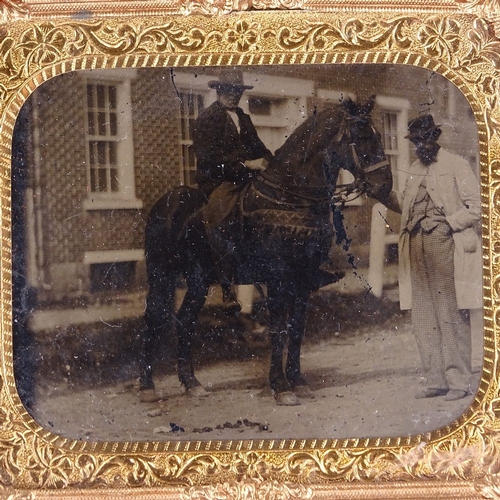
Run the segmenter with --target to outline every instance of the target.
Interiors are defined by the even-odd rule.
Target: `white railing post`
[[[376,203],[372,209],[369,259],[368,282],[371,289],[371,293],[378,298],[382,297],[383,286],[384,268],[385,254],[387,241],[386,240],[386,217],[387,209],[382,203]]]
[[[237,285],[237,300],[241,305],[241,313],[246,314],[251,314],[253,309],[254,285]]]

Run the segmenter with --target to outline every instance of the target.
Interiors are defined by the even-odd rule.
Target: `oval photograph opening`
[[[17,121],[13,139],[12,182],[13,194],[14,368],[18,392],[27,410],[43,428],[70,439],[96,441],[208,441],[253,439],[382,438],[414,436],[448,426],[469,408],[478,389],[483,359],[483,326],[478,134],[472,109],[460,90],[443,76],[421,68],[397,65],[303,65],[93,70],[65,74],[45,82],[26,100]]]

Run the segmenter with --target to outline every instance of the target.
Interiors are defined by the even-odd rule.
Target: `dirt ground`
[[[420,359],[411,331],[409,315],[400,313],[397,305],[387,299],[367,306],[368,298],[343,298],[325,293],[315,299],[310,309],[307,335],[302,358],[302,369],[313,391],[313,399],[302,400],[301,406],[285,407],[277,406],[267,384],[268,350],[265,346],[242,346],[242,338],[227,332],[216,315],[204,323],[197,351],[198,359],[205,359],[200,354],[209,350],[213,354],[210,362],[201,362],[196,374],[209,393],[209,397],[194,399],[184,394],[173,370],[160,371],[156,379],[157,388],[163,399],[156,403],[141,403],[138,398],[136,378],[131,376],[106,383],[69,384],[62,379],[44,380],[39,383],[37,402],[32,415],[39,424],[55,433],[72,439],[99,441],[233,440],[248,439],[400,437],[425,433],[451,423],[469,407],[479,382],[482,359],[481,333],[474,335],[472,394],[460,401],[447,402],[441,397],[418,401],[413,397],[421,387]]]

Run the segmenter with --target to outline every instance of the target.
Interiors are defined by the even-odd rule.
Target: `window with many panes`
[[[390,164],[393,176],[393,187],[396,191],[402,189],[406,180],[407,170],[410,161],[409,150],[409,142],[403,138],[407,133],[407,129],[409,101],[401,98],[386,96],[377,96],[377,104],[380,112],[372,114],[374,124],[381,134],[382,142],[386,156]]]
[[[209,82],[217,78],[215,75],[201,75],[197,72],[192,70],[178,68],[172,76],[172,81],[175,87],[177,93],[177,97],[180,122],[179,133],[180,138],[179,151],[180,155],[179,168],[180,182],[185,185],[195,186],[196,158],[192,147],[193,137],[193,130],[194,122],[202,111],[213,103],[216,99],[216,94],[215,90],[208,87]]]
[[[117,125],[117,85],[104,83],[87,83],[87,110],[89,166],[89,190],[93,193],[117,193],[119,189],[119,167],[117,159],[117,148],[119,139]]]
[[[181,139],[180,143],[181,153],[181,162],[182,182],[186,185],[195,185],[196,162],[196,158],[192,148],[193,136],[193,127],[196,119],[204,108],[204,94],[191,92],[179,92],[180,108],[181,130]]]
[[[259,137],[269,150],[273,153],[280,148],[293,131],[308,117],[308,99],[314,92],[314,85],[312,81],[299,78],[260,74],[256,78],[255,73],[244,73],[244,82],[259,82],[253,89],[246,91],[240,105],[243,110],[250,115]]]
[[[141,202],[135,199],[131,102],[130,95],[131,78],[128,73],[121,77],[116,75],[111,79],[101,72],[89,72],[86,81],[86,138],[87,160],[87,188],[88,196],[84,204],[86,209],[121,208],[139,208]]]
[[[399,151],[398,122],[398,117],[397,112],[389,110],[382,110],[381,114],[382,122],[382,129],[381,134],[382,142],[386,156],[390,164],[394,180],[397,179],[397,170]]]

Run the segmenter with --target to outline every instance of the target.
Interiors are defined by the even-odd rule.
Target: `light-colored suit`
[[[405,229],[409,221],[413,204],[423,177],[425,177],[428,192],[435,206],[443,210],[452,229],[455,246],[454,263],[457,302],[459,309],[473,309],[482,307],[482,278],[481,245],[475,226],[479,222],[481,212],[479,183],[467,161],[441,148],[438,153],[437,161],[428,168],[418,160],[410,166],[407,181],[403,192],[392,192],[385,204],[391,209],[401,214],[401,230],[399,244],[399,274],[400,304],[402,309],[411,309],[412,304],[410,271],[409,234]]]
[[[400,304],[402,309],[412,309],[412,324],[427,380],[427,388],[468,390],[471,370],[471,336],[470,325],[459,310],[482,307],[482,282],[481,247],[475,226],[480,219],[480,199],[479,184],[468,163],[460,157],[440,149],[436,161],[427,167],[418,160],[411,165],[403,193],[391,192],[385,205],[401,214],[401,230],[399,244],[399,268]],[[423,180],[432,208],[427,219],[410,232],[413,208]]]

